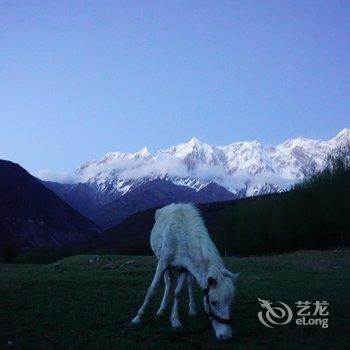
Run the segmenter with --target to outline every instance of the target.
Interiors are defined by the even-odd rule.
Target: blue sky
[[[0,4],[0,157],[18,162],[30,171],[35,172],[42,169],[71,170],[84,161],[99,158],[110,150],[135,151],[146,145],[155,150],[188,140],[194,136],[210,144],[227,144],[240,140],[259,140],[265,144],[275,144],[296,136],[329,139],[344,127],[349,127],[350,97],[350,1],[63,1],[10,1],[2,0]]]

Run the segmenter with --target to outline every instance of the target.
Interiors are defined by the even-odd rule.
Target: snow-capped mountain
[[[325,166],[327,155],[346,144],[350,143],[350,129],[344,129],[340,133],[330,140],[322,141],[304,138],[290,139],[281,144],[274,146],[265,146],[257,141],[245,142],[236,142],[226,146],[215,146],[204,143],[195,138],[183,143],[164,149],[153,151],[145,147],[136,153],[114,152],[108,153],[100,159],[83,163],[74,173],[75,183],[67,184],[46,184],[71,205],[99,223],[98,218],[102,214],[96,214],[96,207],[99,211],[103,206],[116,210],[117,206],[109,204],[115,201],[125,204],[126,198],[131,198],[129,194],[139,188],[137,193],[141,193],[143,188],[150,195],[148,183],[152,183],[152,192],[158,186],[163,198],[162,204],[177,199],[175,190],[167,184],[172,183],[182,189],[186,188],[191,189],[190,193],[186,193],[186,199],[194,201],[216,201],[275,192],[280,192],[285,190],[295,183],[304,179]],[[148,199],[143,199],[150,205],[156,205],[157,201]],[[215,195],[209,194],[212,188],[211,184],[215,184]],[[164,198],[164,190],[167,194]],[[145,203],[142,208],[147,207]],[[159,192],[155,197],[160,196]]]
[[[158,178],[166,178],[176,184],[190,187],[199,190],[211,182],[215,182],[233,193],[243,193],[249,196],[272,190],[279,191],[286,189],[292,184],[303,179],[316,171],[321,170],[329,153],[346,143],[350,142],[350,129],[344,129],[333,139],[326,141],[321,141],[303,138],[291,139],[279,145],[265,147],[257,141],[247,142],[236,142],[226,146],[212,146],[193,138],[188,142],[153,152],[146,147],[135,153],[112,152],[107,154],[100,160],[83,163],[76,171],[77,182],[84,182],[88,183],[102,193],[111,193],[122,195],[148,181]]]

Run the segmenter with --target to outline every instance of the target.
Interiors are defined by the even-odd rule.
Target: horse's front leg
[[[170,304],[171,292],[173,288],[174,282],[174,275],[172,271],[168,268],[165,272],[164,274],[164,278],[165,288],[163,298],[160,306],[156,314],[156,316],[163,316],[169,305]]]
[[[194,278],[192,274],[188,273],[187,280],[188,289],[189,299],[189,315],[192,316],[196,316],[196,307],[194,295],[193,290]]]
[[[147,293],[143,303],[136,316],[132,319],[132,324],[136,325],[141,323],[141,319],[144,313],[146,308],[151,300],[155,295],[156,290],[159,284],[161,279],[163,276],[166,269],[166,264],[162,261],[159,260],[157,266],[155,274],[151,284],[147,291]]]
[[[178,277],[178,280],[177,285],[174,292],[174,302],[171,314],[170,321],[172,325],[173,328],[180,327],[181,323],[179,319],[179,306],[180,294],[184,284],[186,280],[187,274],[186,272],[181,272]]]

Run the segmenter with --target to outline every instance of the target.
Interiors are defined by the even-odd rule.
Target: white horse
[[[181,327],[178,310],[180,293],[187,279],[189,297],[189,314],[194,317],[196,310],[192,287],[194,278],[204,292],[204,307],[209,316],[217,338],[221,340],[232,338],[232,330],[230,326],[230,307],[234,298],[235,290],[234,284],[239,274],[234,274],[226,269],[224,263],[210,237],[198,210],[191,204],[172,204],[155,211],[155,223],[151,233],[151,247],[158,261],[155,274],[144,301],[136,316],[132,320],[132,324],[139,324],[147,306],[153,297],[162,278],[164,275],[165,289],[162,301],[157,315],[163,315],[170,303],[173,293],[174,299],[170,320],[173,327]]]

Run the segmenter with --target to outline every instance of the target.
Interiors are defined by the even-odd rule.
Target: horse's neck
[[[218,270],[225,266],[220,255],[219,254],[217,249],[211,240],[207,232],[208,238],[209,239],[201,241],[204,243],[198,245],[196,241],[195,248],[196,252],[188,257],[188,261],[190,266],[189,270],[193,275],[202,289],[207,288],[208,280],[212,271]]]

